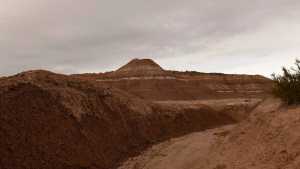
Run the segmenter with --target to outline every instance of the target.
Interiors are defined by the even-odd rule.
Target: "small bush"
[[[296,66],[297,67],[292,67],[289,69],[288,69],[285,67],[283,67],[283,74],[281,75],[272,74],[273,79],[275,83],[275,85],[273,91],[274,94],[279,97],[288,104],[290,105],[293,104],[300,104],[300,60],[296,60],[295,64]]]

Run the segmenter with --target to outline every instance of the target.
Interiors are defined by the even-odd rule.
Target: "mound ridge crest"
[[[125,76],[150,76],[161,75],[165,74],[165,72],[163,68],[158,64],[152,60],[150,59],[133,59],[128,63],[120,68],[114,73]]]

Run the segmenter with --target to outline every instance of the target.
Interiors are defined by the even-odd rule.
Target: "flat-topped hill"
[[[269,94],[273,84],[271,80],[259,75],[240,75],[216,73],[205,73],[193,71],[188,71],[184,72],[165,70],[157,63],[150,59],[134,59],[119,69],[111,72],[98,74],[75,75],[81,78],[88,80],[96,81],[99,83],[118,88],[141,98],[154,101],[177,100],[197,100],[214,99],[251,97],[264,97]]]

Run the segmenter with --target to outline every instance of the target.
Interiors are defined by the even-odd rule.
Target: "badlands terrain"
[[[40,70],[23,72],[13,76],[0,78],[0,169],[7,169],[182,169],[298,169],[300,165],[300,135],[297,131],[300,127],[300,109],[296,106],[288,108],[270,94],[273,84],[271,80],[259,75],[232,75],[216,73],[182,72],[165,70],[152,60],[146,59],[136,59],[115,71],[104,73],[68,75],[56,74],[48,71]]]

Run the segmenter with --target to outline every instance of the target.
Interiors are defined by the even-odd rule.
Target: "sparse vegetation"
[[[275,83],[275,85],[273,91],[274,94],[279,97],[288,104],[290,105],[293,104],[300,104],[300,60],[297,59],[295,63],[295,66],[297,67],[292,67],[289,69],[285,67],[283,67],[283,74],[281,75],[272,74],[273,79]]]

